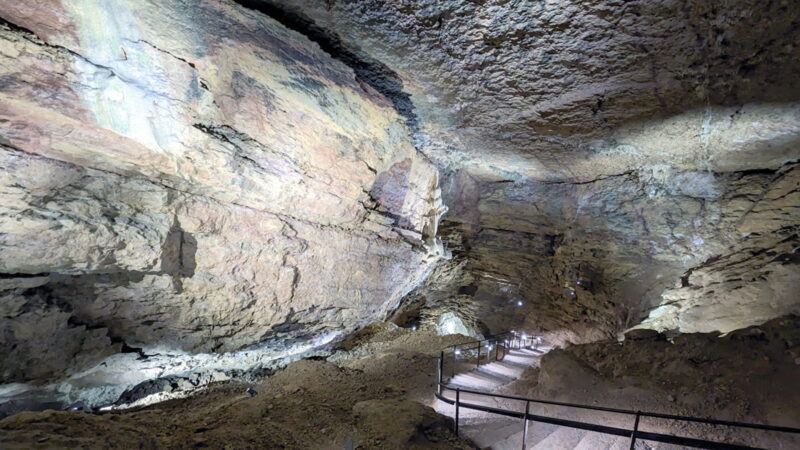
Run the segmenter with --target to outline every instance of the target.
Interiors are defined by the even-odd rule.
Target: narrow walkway
[[[503,387],[516,380],[528,369],[537,365],[539,358],[552,348],[547,346],[541,346],[535,350],[528,348],[510,351],[502,360],[489,363],[467,372],[458,374],[447,382],[449,387],[475,390],[493,393],[501,393]],[[502,417],[461,407],[459,413],[460,433],[474,441],[480,448],[496,450],[519,450],[522,446],[523,424],[521,420]],[[539,450],[550,449],[579,449],[583,450],[606,449],[622,450],[629,448],[629,439],[541,423],[530,422],[526,442],[526,448]],[[492,398],[464,393],[459,397],[462,402],[485,405],[494,407],[524,411],[524,403],[519,401]],[[451,417],[455,417],[455,407],[437,399],[436,411]],[[455,394],[450,391],[446,391],[447,398],[454,398]],[[658,448],[678,448],[672,446]]]
[[[447,385],[453,389],[458,388],[497,393],[506,385],[518,379],[524,371],[536,365],[540,357],[548,351],[550,347],[541,347],[536,350],[528,348],[510,350],[502,360],[489,363],[464,373],[459,373],[448,381]],[[521,443],[522,425],[520,421],[496,416],[473,410],[461,408],[459,412],[460,431],[465,436],[473,440],[479,447],[495,449],[513,448],[519,450]],[[460,398],[462,402],[498,407],[509,407],[509,402],[477,395],[463,393]],[[436,410],[440,413],[451,417],[455,417],[455,407],[437,399]],[[449,398],[454,398],[454,393],[448,390],[445,395]],[[514,440],[515,434],[518,442],[515,447],[509,447]],[[532,433],[529,432],[529,443],[531,437]]]
[[[503,450],[555,450],[564,449],[593,450],[682,450],[688,448],[726,448],[749,449],[765,448],[796,449],[800,429],[783,426],[728,421],[617,408],[599,405],[585,405],[533,399],[524,382],[512,387],[508,385],[522,377],[526,370],[538,365],[539,358],[551,350],[551,346],[528,347],[511,350],[500,360],[475,367],[474,358],[481,353],[469,354],[485,343],[491,359],[492,344],[499,341],[495,338],[461,344],[467,348],[466,352],[458,346],[450,348],[451,370],[471,370],[458,374],[447,380],[443,379],[445,355],[439,360],[439,386],[447,386],[436,393],[434,407],[440,414],[456,418],[455,403],[459,404],[457,424],[457,434],[470,438],[480,449]],[[757,432],[795,433],[787,439],[765,439],[766,445],[752,441]],[[519,339],[513,337],[513,346],[532,342],[530,338]],[[734,434],[729,427],[734,427],[739,431]],[[640,419],[649,421],[647,425],[641,424]]]

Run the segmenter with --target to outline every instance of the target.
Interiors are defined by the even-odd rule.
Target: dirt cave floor
[[[0,448],[150,448],[389,449],[413,448],[436,449],[477,449],[473,442],[452,435],[452,420],[433,411],[437,355],[444,346],[471,340],[462,335],[438,336],[426,331],[413,332],[390,324],[372,324],[348,340],[327,360],[313,359],[294,362],[257,385],[228,382],[214,385],[196,395],[140,408],[96,414],[58,411],[26,412],[0,420]],[[788,316],[722,336],[716,333],[697,333],[670,337],[649,331],[631,332],[625,340],[576,345],[551,351],[517,380],[499,388],[496,392],[528,397],[700,417],[800,427],[800,316]],[[786,450],[800,448],[800,437],[693,425],[648,421],[641,426],[652,431]],[[629,426],[628,418],[585,416],[557,407],[535,407],[534,413],[599,422],[614,426]],[[652,443],[640,448],[677,448]],[[259,393],[252,398],[245,391],[251,386]],[[469,363],[456,371],[470,370]],[[572,437],[566,432],[564,443]]]
[[[259,393],[253,398],[245,392],[249,385],[234,382],[217,384],[196,395],[136,409],[95,414],[59,411],[25,412],[0,420],[0,449],[49,448],[262,448],[279,449],[382,448],[467,449],[475,448],[469,441],[457,438],[452,432],[452,420],[431,410],[436,376],[436,358],[443,346],[470,340],[462,335],[438,336],[425,332],[413,332],[390,325],[375,324],[355,336],[327,360],[299,360],[252,387]]]

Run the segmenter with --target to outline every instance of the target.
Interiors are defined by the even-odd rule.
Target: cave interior
[[[800,428],[800,3],[794,0],[203,0],[51,0],[37,3],[0,0],[0,445],[4,448],[465,448],[620,448],[628,440],[541,422],[524,432],[507,419],[470,411],[456,435],[453,408],[435,396],[438,359],[451,349],[453,383],[521,397]],[[708,437],[757,448],[800,449],[800,433],[652,422],[650,431]],[[495,335],[511,332],[533,338],[511,355],[524,370],[501,358],[485,368],[448,345],[489,338],[485,357],[510,345]],[[537,413],[627,427],[626,420],[537,406]],[[686,448],[640,441],[635,448]]]

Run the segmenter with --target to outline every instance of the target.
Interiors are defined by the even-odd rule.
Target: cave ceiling
[[[646,321],[651,327],[685,331],[726,331],[798,309],[793,263],[749,258],[758,251],[794,260],[797,253],[798,160],[800,152],[800,24],[800,10],[790,1],[721,1],[325,1],[253,2],[298,27],[315,26],[323,40],[332,38],[353,55],[381,61],[400,80],[403,92],[409,94],[417,147],[440,167],[448,212],[444,217],[457,258],[447,272],[448,294],[437,288],[429,297],[450,299],[467,286],[484,286],[463,303],[480,299],[484,325],[497,332],[511,322],[528,320],[540,328],[579,330],[568,339],[594,339]],[[736,269],[713,263],[719,259],[746,260]],[[458,266],[466,273],[460,283],[453,282],[452,268]],[[770,306],[760,305],[766,295],[774,298]],[[523,315],[517,301],[524,297]]]
[[[271,6],[298,23],[312,23],[331,34],[354,53],[379,60],[398,75],[405,92],[409,92],[421,132],[421,149],[446,168],[467,171],[483,179],[586,181],[662,163],[685,170],[731,171],[758,168],[775,168],[796,155],[800,82],[794,75],[800,69],[798,9],[789,1],[547,1],[332,1],[288,0],[277,2],[261,1],[241,2]]]

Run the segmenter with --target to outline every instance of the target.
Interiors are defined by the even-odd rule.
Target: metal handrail
[[[462,351],[466,351],[477,350],[476,367],[481,366],[481,349],[484,343],[493,343],[495,347],[495,360],[504,358],[510,346],[520,348],[524,346],[528,343],[532,344],[536,339],[532,336],[528,336],[524,333],[519,334],[512,330],[506,332],[495,334],[480,340],[474,340],[447,346],[440,354],[440,359],[439,370],[443,372],[443,363],[445,350],[452,350],[453,365],[452,368],[452,376],[455,376],[455,362]],[[492,347],[487,350],[487,361],[489,359]],[[503,351],[503,357],[499,356],[501,347]]]
[[[440,354],[438,362],[438,379],[435,397],[447,403],[456,405],[456,419],[455,430],[458,435],[458,409],[462,407],[494,414],[523,419],[523,432],[527,434],[527,424],[529,420],[625,437],[630,437],[632,450],[636,440],[648,440],[693,447],[715,449],[754,449],[754,447],[665,434],[641,431],[639,427],[639,418],[644,417],[744,428],[800,434],[800,428],[703,418],[622,409],[537,399],[450,387],[443,380],[443,364],[445,355],[443,350]],[[590,423],[531,414],[530,403],[534,403],[630,415],[636,418],[632,429],[612,427]],[[461,393],[527,402],[525,413],[517,411],[463,402],[460,398]],[[456,399],[452,400],[443,395],[446,390],[456,391]],[[450,348],[490,340],[490,338],[476,341],[445,347]],[[523,450],[526,439],[523,435]],[[509,334],[502,333],[494,337]]]

